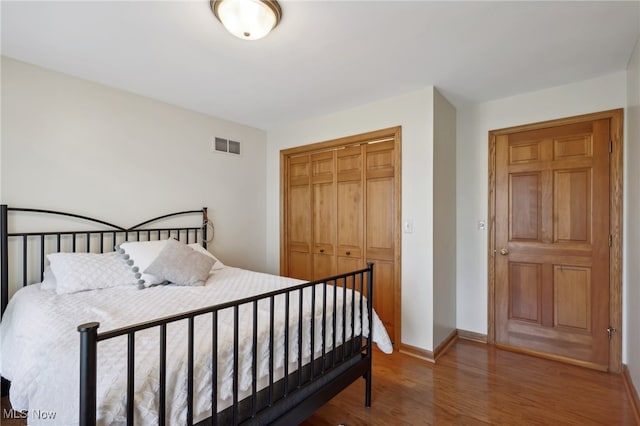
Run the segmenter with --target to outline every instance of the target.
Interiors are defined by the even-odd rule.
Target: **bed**
[[[127,228],[84,216],[47,210],[14,208],[4,205],[0,207],[1,294],[0,363],[4,392],[10,379],[10,400],[15,410],[27,410],[28,424],[142,424],[297,424],[361,376],[365,381],[364,405],[371,405],[371,360],[374,341],[383,352],[392,352],[391,341],[371,305],[373,266],[311,283],[226,266],[206,249],[213,233],[205,208],[164,215]],[[24,215],[30,223],[42,223],[47,230],[15,231]],[[72,222],[49,224],[40,217],[55,217]],[[196,227],[182,224],[196,217]]]

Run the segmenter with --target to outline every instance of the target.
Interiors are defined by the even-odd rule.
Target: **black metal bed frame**
[[[102,333],[98,333],[99,323],[95,322],[79,325],[80,341],[80,425],[96,425],[97,367],[98,342],[127,335],[127,425],[134,425],[134,411],[135,333],[156,327],[159,332],[159,372],[158,425],[166,425],[166,380],[167,376],[166,349],[167,325],[184,319],[188,322],[187,341],[187,425],[194,424],[193,402],[194,396],[194,323],[196,317],[207,315],[211,316],[212,348],[218,348],[218,312],[230,309],[233,313],[233,404],[218,413],[217,376],[212,374],[211,399],[212,417],[197,424],[278,424],[287,425],[299,423],[360,377],[365,379],[365,407],[371,406],[371,387],[372,325],[370,321],[368,338],[355,333],[355,309],[358,302],[362,330],[363,313],[367,311],[369,322],[373,317],[373,264],[368,264],[367,268],[243,299],[199,309]],[[113,242],[148,240],[172,237],[189,242],[192,235],[197,242],[199,233],[206,249],[208,223],[207,208],[163,215],[128,228],[84,216],[48,210],[16,208],[0,205],[1,311],[3,315],[9,299],[9,239],[22,240],[22,286],[30,285],[27,246],[33,240],[40,242],[40,276],[34,282],[40,282],[43,276],[46,254],[61,251],[63,238],[71,239],[71,251],[93,251],[97,240],[98,252],[103,252],[105,240]],[[8,232],[8,212],[22,212],[66,216],[104,226],[109,230],[40,232]],[[256,356],[258,303],[262,301],[269,304],[269,363],[268,386],[261,390],[257,389],[256,378],[257,361]],[[252,384],[249,397],[239,400],[238,356],[239,350],[238,333],[240,321],[250,321],[253,333]],[[322,314],[321,331],[321,356],[314,358],[315,337],[314,320],[311,320],[310,363],[302,364],[303,294],[307,291],[311,293],[311,319]],[[282,379],[274,380],[274,335],[275,297],[285,298],[284,355],[284,374]],[[202,214],[202,227],[144,228],[149,224],[178,215]],[[289,344],[296,344],[298,349],[297,366],[294,371],[289,371]],[[291,313],[298,324],[298,342],[289,342],[289,323]],[[332,293],[335,302],[338,292],[342,292],[342,306],[338,308],[334,303],[328,319],[327,310],[327,295]],[[239,311],[242,305],[252,306],[253,318],[240,318]],[[217,373],[217,352],[211,351],[211,369]],[[298,299],[299,313],[290,312],[290,300]],[[338,328],[336,321],[336,309],[342,309],[342,327]],[[322,297],[322,312],[315,313],[317,297]],[[325,348],[327,332],[333,336],[331,349]],[[47,242],[52,239],[56,242],[53,250],[46,250]],[[78,238],[85,241],[84,247],[78,247]],[[346,303],[348,292],[351,296],[350,307]],[[351,322],[346,321],[348,309],[351,315]],[[342,337],[341,344],[337,345],[337,335]]]
[[[9,238],[22,238],[22,286],[42,281],[45,267],[46,254],[60,251],[63,237],[71,237],[71,252],[92,252],[92,237],[98,237],[99,242],[98,252],[104,252],[105,239],[109,236],[112,244],[107,251],[112,251],[114,246],[119,242],[126,241],[140,241],[142,236],[148,240],[172,237],[189,242],[192,235],[197,243],[198,232],[200,232],[203,247],[207,249],[207,226],[209,222],[207,208],[177,212],[156,217],[140,223],[132,227],[126,228],[101,220],[77,214],[43,209],[9,207],[3,203],[0,207],[0,250],[1,256],[0,316],[4,314],[9,298]],[[84,222],[104,226],[109,230],[56,231],[40,232],[9,232],[8,225],[8,212],[20,212],[59,216],[68,218],[79,219]],[[202,214],[202,227],[184,227],[144,228],[149,224],[174,217],[182,216],[192,214]],[[39,259],[40,273],[35,281],[30,276],[28,267],[29,263],[28,248],[29,244],[32,239],[38,240],[40,247],[40,254]],[[47,252],[46,247],[47,240],[55,237],[56,249]],[[79,238],[84,240],[84,250],[77,245]]]

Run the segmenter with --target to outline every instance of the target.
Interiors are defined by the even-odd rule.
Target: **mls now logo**
[[[12,409],[3,409],[3,418],[8,419],[27,419],[50,420],[54,420],[56,416],[56,411],[35,410],[25,411],[20,411]]]

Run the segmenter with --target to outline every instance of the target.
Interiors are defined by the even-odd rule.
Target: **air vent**
[[[228,140],[228,152],[234,154],[240,154],[240,142]]]
[[[237,141],[228,140],[220,137],[215,137],[212,143],[212,150],[216,152],[226,153],[230,154],[239,155],[241,154],[241,146],[240,148],[241,143]]]
[[[215,149],[216,151],[227,152],[228,150],[228,141],[225,139],[221,139],[223,138],[216,137],[215,140]]]

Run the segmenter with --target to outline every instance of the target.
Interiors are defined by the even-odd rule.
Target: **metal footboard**
[[[126,424],[135,424],[134,413],[134,376],[136,333],[150,329],[159,329],[158,363],[159,367],[158,425],[167,425],[167,361],[166,356],[167,326],[178,321],[187,320],[187,405],[186,424],[194,425],[194,323],[197,317],[211,316],[211,409],[212,416],[204,424],[258,424],[301,421],[360,376],[365,378],[365,406],[371,405],[371,338],[362,335],[366,311],[370,336],[372,335],[373,263],[364,269],[263,294],[175,315],[102,333],[98,333],[99,323],[92,322],[79,326],[80,338],[80,425],[96,425],[97,369],[98,342],[127,335],[127,349]],[[219,316],[223,310],[231,310],[233,317],[233,400],[232,406],[219,413],[218,406],[217,383]],[[258,306],[260,302],[269,304],[268,385],[263,389],[257,389]],[[253,335],[251,368],[252,382],[249,396],[239,399],[239,325],[250,323]],[[284,373],[282,379],[274,379],[274,337],[279,333],[284,333]],[[304,364],[303,326],[304,322],[303,297],[310,295],[311,301],[310,342],[308,342],[310,361]],[[274,326],[276,298],[284,298],[284,326],[282,331]],[[289,371],[289,347],[297,347],[297,369]],[[314,353],[316,331],[322,337],[320,354],[316,357]],[[242,306],[251,307],[251,318],[244,318],[239,314]],[[297,323],[297,341],[291,341],[289,329]],[[356,312],[360,313],[360,333],[356,334]],[[315,329],[317,318],[321,318],[319,331]],[[337,319],[340,314],[342,319],[340,326]],[[327,349],[327,335],[331,344]],[[336,303],[340,295],[342,304]]]

